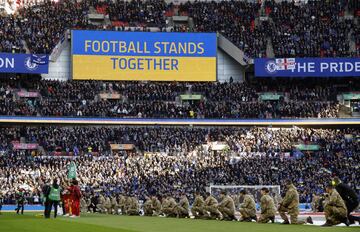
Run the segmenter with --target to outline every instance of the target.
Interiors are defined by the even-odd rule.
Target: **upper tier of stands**
[[[181,15],[187,15],[193,19],[193,26],[176,27],[172,30],[183,31],[219,32],[229,39],[250,57],[265,57],[267,53],[267,48],[272,45],[275,57],[350,57],[359,57],[360,53],[359,26],[357,22],[360,14],[359,5],[357,0],[327,1],[308,1],[308,4],[298,6],[293,3],[284,2],[278,3],[268,0],[264,5],[239,1],[203,2],[198,1],[190,2],[177,6],[156,0],[133,0],[129,2],[119,1],[109,1],[85,0],[78,3],[67,0],[62,0],[58,2],[47,2],[23,7],[14,15],[0,16],[0,52],[23,52],[27,49],[34,53],[50,53],[56,44],[67,29],[75,29],[124,30],[129,26],[136,26],[145,30],[149,27],[157,27],[162,31],[166,26],[166,20],[176,12]],[[109,15],[110,24],[97,26],[90,24],[87,18],[90,9],[95,9],[98,14]],[[260,16],[269,16],[268,20],[264,21],[260,20]],[[353,15],[354,19],[348,19],[343,15]],[[355,45],[355,49],[351,47],[351,40]]]

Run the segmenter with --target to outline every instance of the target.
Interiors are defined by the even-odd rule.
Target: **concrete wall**
[[[237,62],[231,57],[222,50],[218,49],[217,70],[217,80],[220,82],[228,82],[231,76],[232,77],[233,77],[234,82],[240,82],[244,81],[244,68]]]
[[[71,78],[71,60],[70,43],[67,43],[67,45],[62,51],[60,55],[55,62],[49,62],[49,74],[42,74],[42,79],[46,79],[65,81]]]

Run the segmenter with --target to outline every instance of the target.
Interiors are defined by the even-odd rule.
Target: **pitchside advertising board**
[[[255,76],[264,77],[360,77],[360,58],[291,58],[267,59],[255,59]]]
[[[15,73],[38,74],[47,74],[48,72],[48,64],[49,58],[47,55],[27,54],[20,54],[4,53],[0,53],[0,73]]]
[[[78,80],[90,79],[103,80],[122,80],[137,81],[141,80],[162,81],[216,81],[217,38],[215,33],[183,33],[139,32],[94,31],[74,30],[72,33],[72,69],[73,79]]]

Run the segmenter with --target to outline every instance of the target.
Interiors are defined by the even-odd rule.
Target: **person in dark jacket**
[[[24,212],[25,196],[24,189],[21,188],[17,194],[16,193],[17,207],[15,210],[18,215],[21,209],[21,214],[25,213]]]
[[[3,197],[1,191],[0,194],[0,215],[3,213],[1,213],[3,202]]]
[[[93,195],[90,200],[90,205],[88,207],[88,211],[91,212],[96,213],[97,211],[98,197],[95,195]]]
[[[359,200],[356,194],[356,193],[351,187],[344,183],[342,183],[339,177],[335,177],[332,182],[332,183],[335,187],[335,188],[345,202],[347,209],[347,216],[350,223],[350,224],[354,224],[357,220],[360,224],[360,217],[354,216],[350,214],[352,212],[357,208],[359,204]]]
[[[49,184],[44,184],[42,188],[43,200],[45,209],[44,207],[44,217],[46,218],[50,218],[51,207],[51,203],[49,198],[50,190],[51,188]]]

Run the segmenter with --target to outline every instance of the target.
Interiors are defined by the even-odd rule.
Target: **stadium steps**
[[[170,27],[174,27],[174,22],[172,17],[167,17],[166,23],[167,22],[166,26],[167,28]]]
[[[25,50],[27,54],[30,54],[31,52],[25,40],[23,40],[21,41]]]
[[[348,118],[352,117],[351,110],[350,108],[344,105],[340,105],[339,111],[339,115],[337,115],[341,118]]]
[[[356,44],[354,36],[352,36],[352,32],[353,34],[352,30],[351,32],[349,32],[348,36],[349,44],[349,48],[351,53],[356,53]]]
[[[273,47],[272,42],[270,37],[268,37],[267,40],[266,52],[266,56],[269,58],[274,58],[275,56]]]
[[[189,17],[188,26],[190,30],[190,31],[194,31],[194,21],[192,17]]]

